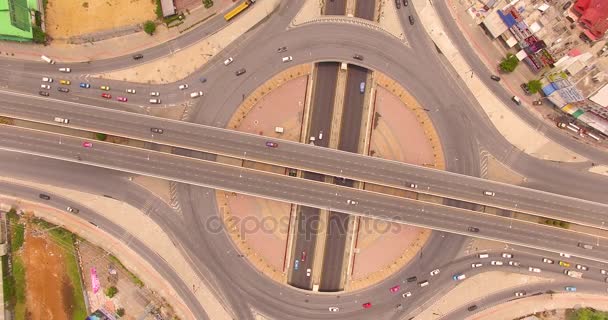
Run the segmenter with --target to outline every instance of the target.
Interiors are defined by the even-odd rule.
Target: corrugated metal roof
[[[608,107],[608,84],[606,84],[596,93],[590,97],[588,99],[604,107]]]
[[[175,7],[173,1],[174,0],[161,0],[161,4],[163,15],[163,17],[165,17],[173,15],[176,13]]]

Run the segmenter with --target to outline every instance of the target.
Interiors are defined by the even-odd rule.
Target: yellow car
[[[71,81],[69,80],[60,80],[60,84],[66,85],[70,85],[71,83]]]
[[[109,91],[110,89],[110,87],[108,86],[101,86],[100,89],[102,90]]]
[[[570,267],[570,263],[563,261],[559,261],[559,265],[565,267]]]

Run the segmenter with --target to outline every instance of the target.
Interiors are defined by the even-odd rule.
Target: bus
[[[228,21],[232,19],[246,9],[252,4],[256,1],[254,0],[245,0],[233,9],[227,13],[224,17],[226,21]]]

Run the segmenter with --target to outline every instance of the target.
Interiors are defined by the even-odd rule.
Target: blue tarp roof
[[[552,93],[556,91],[555,87],[551,84],[548,84],[542,88],[543,93],[547,96],[551,95]]]
[[[503,21],[507,26],[509,28],[516,24],[517,22],[513,16],[509,13],[505,15],[502,11],[503,10],[497,10],[497,12]]]

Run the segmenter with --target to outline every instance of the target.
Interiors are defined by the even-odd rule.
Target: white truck
[[[583,274],[580,272],[572,270],[565,270],[564,273],[569,276],[575,278],[581,279]]]

